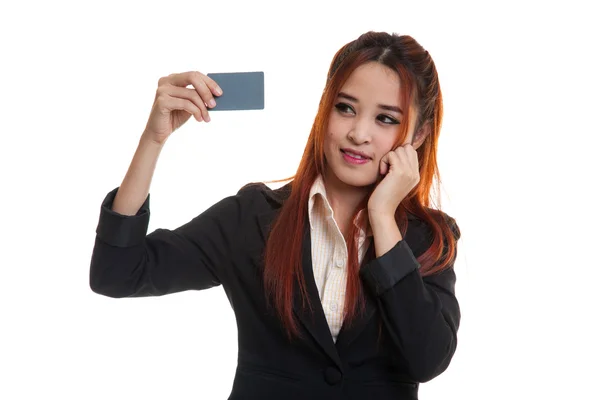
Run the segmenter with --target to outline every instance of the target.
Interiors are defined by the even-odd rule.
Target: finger
[[[393,151],[390,151],[382,157],[380,164],[380,171],[382,175],[383,175],[387,174],[392,167],[392,166],[397,164],[398,162],[398,158],[397,154]]]
[[[175,97],[189,100],[194,103],[201,113],[202,119],[206,119],[203,116],[208,114],[206,107],[204,103],[198,94],[194,89],[185,88],[168,84],[160,87],[157,91],[163,92],[171,97]]]
[[[219,85],[211,78],[205,75],[203,77],[207,85],[214,95],[219,96],[223,94],[223,92]]]
[[[413,179],[418,181],[420,177],[418,156],[416,150],[409,144],[401,146],[403,147],[396,149],[396,153],[399,154],[398,167],[405,174]]]
[[[163,105],[169,112],[176,110],[182,110],[186,111],[195,117],[198,121],[202,121],[202,114],[200,110],[192,101],[185,99],[165,95],[161,97]]]
[[[211,108],[216,105],[212,92],[207,83],[208,82],[216,83],[205,75],[197,71],[191,71],[179,74],[174,74],[169,76],[169,83],[176,86],[187,87],[188,85],[192,85],[207,106]],[[216,85],[214,90],[219,87]]]
[[[211,108],[216,106],[216,102],[211,89],[208,85],[208,80],[214,81],[203,74],[199,72],[195,73],[190,73],[191,83],[198,92],[203,100],[207,106]]]
[[[390,169],[395,168],[401,167],[403,163],[403,159],[405,158],[405,155],[401,153],[402,154],[398,154],[396,149],[396,151],[393,151],[389,152],[388,157],[388,161],[389,167]]]
[[[387,158],[389,153],[387,154],[385,154],[381,159],[379,165],[379,171],[381,175],[385,175],[387,171],[387,165],[388,167],[387,161],[388,163]]]
[[[394,152],[398,155],[401,168],[410,168],[415,162],[418,158],[416,152],[411,144],[406,144],[397,148]]]
[[[209,89],[211,99],[213,94],[219,96],[223,94],[223,92],[219,85],[213,79],[202,73],[198,71],[191,71],[181,74],[186,76],[188,80],[187,85],[192,84],[199,79]],[[185,81],[185,76],[183,80]]]
[[[202,90],[206,92],[208,91],[205,84],[199,84],[201,91],[196,87],[193,82],[194,80],[193,76],[201,73],[194,71],[182,73],[177,73],[171,74],[165,77],[160,78],[158,82],[159,86],[159,90],[157,90],[157,97],[160,91],[165,91],[163,88],[171,86],[175,87],[179,87],[186,89],[189,84],[195,87],[192,90],[196,91],[201,99],[201,103],[205,104],[204,106],[200,106],[201,115],[202,119],[208,122],[210,121],[210,117],[206,108],[206,101],[202,97]],[[199,80],[201,83],[202,81],[200,78]]]
[[[416,165],[418,170],[418,163],[419,165],[418,158],[418,154],[416,150],[411,144],[408,144],[403,146],[405,150],[406,155],[410,165]]]
[[[411,152],[415,152],[415,150],[413,146],[409,143],[404,144],[404,145],[397,147],[395,151],[401,151],[405,153],[405,154],[409,154]]]

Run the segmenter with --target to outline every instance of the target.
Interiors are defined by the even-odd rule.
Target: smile
[[[341,152],[345,161],[351,164],[364,164],[371,160],[368,158],[363,157],[363,156],[347,152],[344,152],[342,149]]]

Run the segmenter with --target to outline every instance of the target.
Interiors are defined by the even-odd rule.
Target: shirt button
[[[335,261],[336,266],[338,267],[342,267],[343,265],[343,259],[341,257],[337,257]]]
[[[337,304],[334,303],[330,305],[330,310],[335,311],[333,312],[337,311],[337,308],[338,310]]]

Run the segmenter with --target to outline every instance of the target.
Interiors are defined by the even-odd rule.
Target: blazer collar
[[[290,182],[277,189],[271,189],[263,183],[258,183],[262,188],[263,193],[269,202],[276,208],[280,208],[283,204],[289,197],[291,193],[292,187],[292,182]],[[415,220],[420,218],[411,213],[407,212],[407,218],[410,220]]]
[[[366,327],[376,311],[376,303],[370,294],[366,293],[366,300],[364,313],[358,315],[356,320],[350,325],[343,323],[336,342],[334,343],[320,300],[314,278],[313,269],[310,232],[310,228],[307,217],[305,224],[302,251],[302,266],[304,278],[313,312],[303,306],[299,283],[294,284],[294,299],[293,310],[299,321],[324,351],[340,369],[344,369],[339,354],[353,342]],[[273,208],[257,216],[262,237],[264,247],[270,228],[282,205],[289,198],[291,191],[291,182],[280,188],[273,190],[264,185],[264,195]],[[375,258],[373,241],[372,240],[360,268]],[[413,215],[408,213],[408,220],[418,219]],[[260,263],[262,267],[262,259]]]

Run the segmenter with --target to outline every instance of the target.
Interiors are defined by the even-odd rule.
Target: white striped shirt
[[[334,342],[336,341],[343,322],[343,316],[347,276],[347,263],[348,257],[345,239],[333,217],[333,211],[327,199],[323,178],[320,174],[313,184],[309,195],[308,212],[311,231],[312,262],[315,281],[318,290],[322,305]],[[372,234],[365,231],[361,226],[359,240],[359,263],[361,262],[367,249]],[[366,210],[362,209],[354,222],[357,226],[362,215]]]

